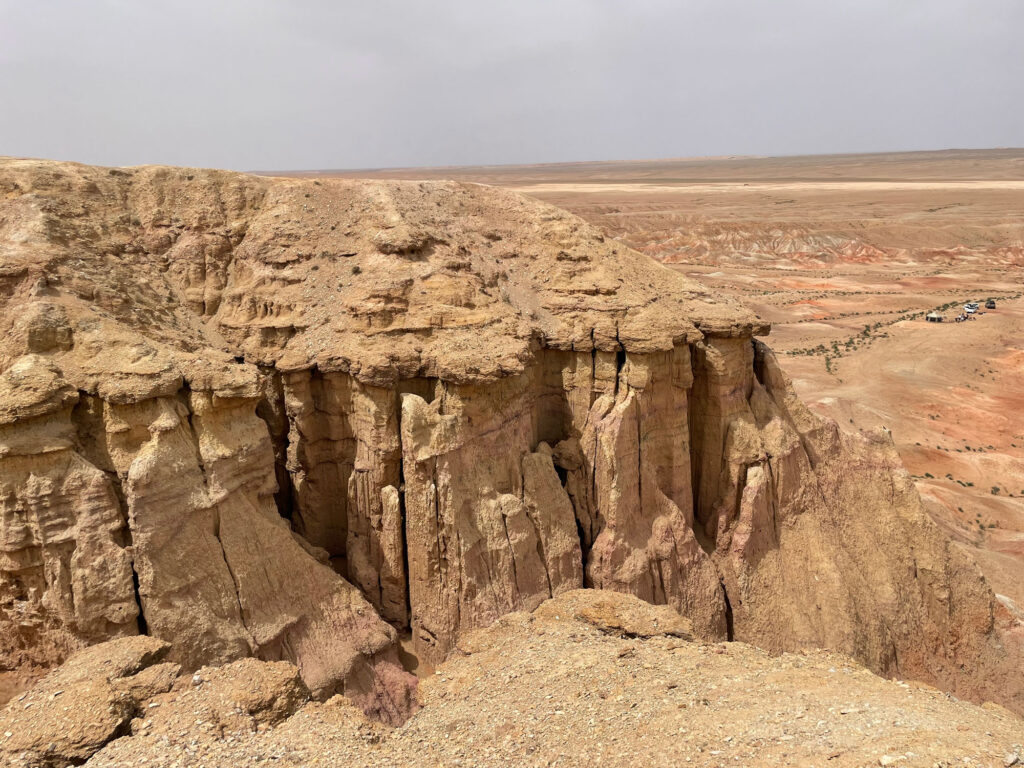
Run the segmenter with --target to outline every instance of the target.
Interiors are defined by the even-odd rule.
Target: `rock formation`
[[[424,706],[399,729],[369,720],[341,695],[324,702],[312,701],[293,664],[249,658],[176,676],[177,664],[157,663],[166,646],[150,637],[121,638],[85,649],[0,711],[0,764],[14,768],[63,768],[70,765],[110,768],[133,766],[236,768],[241,765],[471,766],[528,765],[573,766],[583,762],[605,766],[674,765],[841,766],[1013,766],[1023,757],[1024,720],[996,704],[971,705],[923,684],[879,678],[845,655],[821,650],[775,656],[742,642],[694,643],[691,622],[667,606],[655,606],[624,593],[583,589],[565,591],[530,613],[515,612],[459,638],[456,651],[419,688]]]
[[[171,643],[168,659],[187,670],[246,657],[294,662],[315,697],[343,692],[373,715],[395,723],[414,710],[413,678],[399,664],[397,637],[408,632],[415,654],[431,664],[441,661],[465,632],[585,584],[677,608],[703,638],[737,638],[777,651],[817,645],[849,653],[880,673],[918,678],[974,698],[991,698],[1023,710],[1022,627],[994,598],[976,568],[930,525],[887,437],[846,435],[802,407],[761,336],[768,327],[747,311],[627,249],[565,212],[506,191],[455,183],[276,180],[222,172],[164,168],[111,169],[7,159],[0,171],[0,664],[53,664],[87,644],[142,632]]]
[[[151,637],[137,636],[108,641],[79,652],[0,712],[0,757],[5,765],[52,768],[81,764],[111,741],[142,732],[149,736],[181,733],[183,727],[194,730],[198,719],[208,731],[252,732],[261,726],[276,724],[291,715],[309,700],[309,692],[294,666],[286,662],[259,662],[249,657],[218,668],[204,668],[193,675],[180,676],[180,665],[162,662],[170,646]]]

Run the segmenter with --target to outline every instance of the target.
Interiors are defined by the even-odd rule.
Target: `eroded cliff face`
[[[969,697],[994,699],[1023,710],[1022,629],[997,603],[975,567],[929,523],[886,435],[847,435],[802,407],[768,348],[754,338],[768,329],[749,313],[613,242],[568,214],[519,196],[472,185],[275,180],[191,169],[104,169],[30,161],[0,163],[0,295],[4,340],[0,352],[0,663],[50,665],[81,646],[123,635],[148,633],[171,643],[170,659],[188,669],[248,656],[295,662],[314,696],[343,691],[369,712],[396,723],[415,708],[414,679],[400,665],[397,642],[406,633],[421,661],[439,663],[466,631],[583,585],[623,592],[678,609],[704,638],[737,638],[778,651],[817,645],[847,652],[882,673],[923,679]]]

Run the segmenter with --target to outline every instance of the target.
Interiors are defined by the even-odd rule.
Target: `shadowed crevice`
[[[734,621],[734,615],[732,607],[724,580],[720,582],[725,608],[726,630],[727,641],[731,642],[735,640]]]

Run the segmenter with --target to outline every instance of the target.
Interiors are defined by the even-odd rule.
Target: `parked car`
[[[994,299],[988,299],[985,303],[985,308],[988,309],[995,309],[996,307],[996,303]]]
[[[968,314],[973,314],[977,312],[981,305],[977,302],[971,302],[964,305],[964,311]]]

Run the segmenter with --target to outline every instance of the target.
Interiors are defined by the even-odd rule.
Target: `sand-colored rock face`
[[[465,184],[275,180],[191,169],[105,169],[32,161],[4,161],[0,177],[0,663],[51,664],[83,645],[140,631],[170,642],[169,659],[187,670],[249,656],[294,662],[315,697],[342,691],[367,711],[395,723],[414,710],[413,679],[398,663],[397,634],[408,632],[418,656],[440,662],[465,632],[587,584],[677,608],[703,638],[735,637],[776,650],[818,645],[850,653],[880,672],[920,678],[975,698],[992,698],[1022,709],[1021,627],[1000,607],[974,567],[929,524],[888,440],[850,437],[802,408],[768,348],[752,339],[766,330],[757,317],[615,243],[572,215],[507,192]]]

